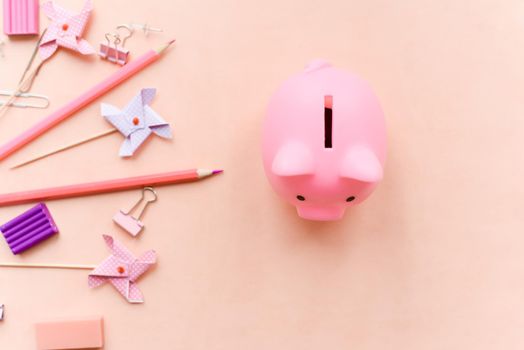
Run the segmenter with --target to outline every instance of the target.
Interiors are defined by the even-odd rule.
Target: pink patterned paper
[[[86,40],[82,38],[83,33],[93,7],[91,0],[87,0],[83,8],[80,13],[75,14],[59,6],[52,1],[48,1],[41,6],[42,10],[49,18],[52,21],[48,27],[41,41],[39,49],[39,54],[42,60],[45,60],[54,54],[59,46],[75,51],[85,55],[92,54],[96,52]]]
[[[150,250],[145,253],[138,259],[123,245],[108,235],[104,235],[103,237],[112,254],[90,273],[88,280],[89,287],[94,288],[106,283],[110,283],[131,303],[144,303],[143,296],[136,283],[137,279],[156,263],[156,251]]]

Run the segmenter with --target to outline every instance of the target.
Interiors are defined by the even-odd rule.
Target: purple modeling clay
[[[39,204],[1,226],[0,231],[6,240],[13,254],[18,254],[34,246],[55,234],[59,232],[48,209],[44,203]]]

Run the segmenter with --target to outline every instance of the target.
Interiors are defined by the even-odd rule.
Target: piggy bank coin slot
[[[325,133],[324,138],[324,148],[332,148],[332,144],[333,122],[333,112],[332,108],[333,102],[333,97],[330,95],[326,95],[324,98],[324,129]]]

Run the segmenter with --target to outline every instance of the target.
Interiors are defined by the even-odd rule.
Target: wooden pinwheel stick
[[[0,267],[13,268],[36,268],[59,269],[71,269],[92,270],[98,266],[94,265],[88,265],[66,264],[42,264],[20,263],[0,263]]]
[[[32,66],[35,59],[39,50],[39,48],[43,38],[47,31],[47,27],[42,33],[37,43],[29,61],[27,65],[19,82],[21,85],[24,81],[28,72],[30,71],[31,66]],[[29,76],[31,77],[30,84],[28,84],[28,86],[20,88],[22,92],[27,92],[30,88],[34,79],[38,73],[44,61],[41,61]]]
[[[38,74],[44,62],[45,61],[40,61],[38,65],[33,69],[31,71],[31,67],[35,59],[42,39],[46,33],[47,29],[45,29],[39,39],[37,43],[30,59],[25,69],[17,87],[8,98],[4,105],[0,107],[0,118],[4,113],[12,104],[17,97],[18,93],[29,91],[35,78]]]
[[[106,136],[114,133],[118,131],[117,129],[113,128],[108,130],[98,133],[89,137],[64,146],[37,156],[29,160],[22,162],[10,168],[13,169],[19,168],[37,161],[46,158],[50,156],[64,151],[89,142]]]

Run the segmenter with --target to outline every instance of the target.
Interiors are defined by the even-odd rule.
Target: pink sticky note
[[[35,324],[37,345],[37,349],[44,350],[89,349],[98,349],[103,347],[103,321],[102,317],[92,317],[72,320],[65,320],[39,323]]]

